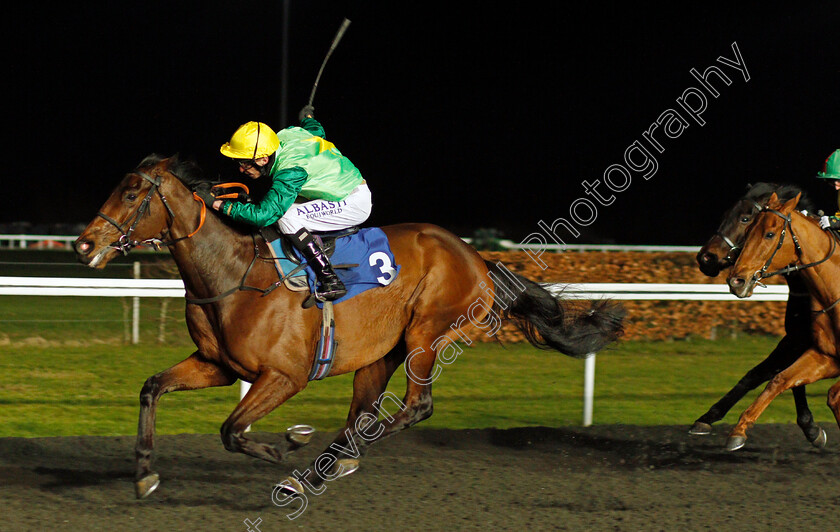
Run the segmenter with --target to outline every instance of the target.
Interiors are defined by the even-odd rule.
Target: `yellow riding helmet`
[[[252,121],[240,126],[231,137],[230,141],[221,146],[220,151],[226,157],[237,159],[255,159],[272,155],[278,148],[280,143],[276,133],[264,123]]]

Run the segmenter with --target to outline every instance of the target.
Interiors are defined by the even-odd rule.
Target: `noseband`
[[[719,229],[715,234],[723,240],[725,244],[729,246],[729,250],[723,258],[721,262],[725,262],[734,263],[741,251],[741,247],[735,243]],[[753,204],[750,213],[751,215],[755,212],[762,212],[763,206],[754,200],[749,200]]]
[[[149,246],[158,250],[182,240],[192,237],[202,227],[205,217],[206,205],[202,202],[202,208],[199,226],[195,231],[186,236],[167,241],[155,237],[140,241],[134,240],[131,237],[137,225],[142,217],[147,214],[152,197],[157,193],[172,220],[176,217],[168,203],[165,195],[160,191],[161,177],[158,172],[152,177],[138,170],[135,174],[152,184],[135,213],[124,222],[120,223],[107,215],[100,211],[96,214],[115,227],[121,234],[120,238],[108,246],[119,251],[126,256],[130,250],[138,246]]]

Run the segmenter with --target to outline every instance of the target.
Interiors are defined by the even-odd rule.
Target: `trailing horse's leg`
[[[771,378],[794,362],[811,344],[810,339],[804,342],[800,339],[788,335],[783,338],[772,352],[761,362],[747,372],[732,389],[728,392],[704,414],[697,419],[689,431],[692,435],[706,435],[711,433],[711,425],[724,417],[728,411],[750,391]],[[795,395],[798,410],[801,405]],[[804,407],[806,412],[810,413],[807,409],[807,402]]]
[[[377,419],[379,406],[388,383],[395,370],[402,364],[406,356],[405,342],[401,340],[385,357],[355,372],[353,386],[353,396],[346,424],[333,441],[313,462],[307,470],[300,476],[300,480],[316,488],[326,480],[331,480],[354,472],[358,467],[358,459],[364,454],[364,450],[358,447],[356,440],[366,437],[365,429],[369,423]],[[290,484],[294,485],[294,481],[290,480]]]
[[[147,379],[142,388],[140,395],[140,410],[135,451],[136,457],[136,494],[138,498],[143,498],[150,494],[159,485],[159,476],[151,470],[154,442],[156,411],[158,400],[164,394],[172,391],[201,389],[210,387],[231,385],[236,380],[236,376],[212,362],[204,359],[197,350],[188,358],[166,370]]]
[[[239,452],[271,462],[280,462],[288,451],[296,449],[298,445],[288,440],[275,445],[257,442],[244,437],[245,429],[266,415],[304,388],[307,383],[305,379],[301,382],[296,382],[284,372],[274,368],[264,368],[245,395],[221,427],[221,438],[226,449],[233,452]]]
[[[795,386],[792,390],[797,413],[797,423],[810,443],[817,448],[824,448],[827,442],[827,433],[814,421],[813,416],[808,406],[806,394],[805,386]]]
[[[837,360],[811,349],[810,349],[789,367],[774,377],[752,404],[742,414],[737,425],[732,429],[726,445],[727,449],[733,451],[742,448],[746,441],[746,432],[753,424],[774,398],[782,392],[795,386],[803,386],[822,379],[835,377],[840,374],[840,367]]]

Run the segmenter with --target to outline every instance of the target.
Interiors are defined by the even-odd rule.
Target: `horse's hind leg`
[[[753,424],[774,398],[782,392],[795,386],[803,386],[822,379],[835,377],[840,374],[840,367],[837,360],[811,349],[804,354],[789,367],[774,377],[752,404],[742,414],[737,425],[731,431],[726,445],[727,449],[732,451],[742,448],[746,441],[746,432]]]
[[[390,379],[395,371],[402,363],[406,356],[404,341],[400,341],[385,357],[355,372],[353,386],[353,396],[346,424],[333,441],[313,462],[304,472],[288,479],[288,484],[294,487],[293,491],[302,491],[301,481],[316,489],[326,480],[332,480],[351,473],[358,468],[358,460],[364,453],[355,442],[363,437],[368,423],[376,420],[380,401]]]
[[[437,353],[432,344],[447,335],[429,335],[424,331],[442,329],[430,327],[421,329],[420,333],[409,331],[406,335],[406,350],[408,354],[405,363],[407,379],[406,391],[402,401],[392,394],[386,393],[380,395],[376,401],[377,413],[382,415],[383,419],[374,423],[372,418],[369,418],[370,423],[365,424],[357,423],[362,430],[356,432],[363,436],[356,442],[362,451],[371,444],[405,429],[431,416],[433,412],[432,383],[435,379],[432,375],[435,365]],[[438,349],[453,342],[447,337],[437,345]]]
[[[303,491],[304,484],[312,491],[318,490],[325,480],[334,480],[347,474],[347,465],[359,459],[366,451],[369,445],[427,418],[432,414],[431,375],[437,353],[430,347],[432,340],[420,343],[408,333],[405,346],[398,345],[387,357],[358,371],[354,379],[354,398],[347,424],[344,429],[325,451],[314,460],[311,467],[301,474],[297,472],[282,484],[288,495]],[[385,390],[389,378],[405,358],[408,347],[414,348],[405,362],[408,379],[407,390],[403,401]],[[379,413],[385,418],[377,422]],[[423,350],[417,348],[424,344]]]
[[[296,449],[298,445],[288,440],[276,445],[256,442],[244,436],[245,429],[269,413],[304,388],[308,381],[297,382],[281,371],[273,368],[264,368],[247,393],[221,427],[221,438],[226,449],[233,452],[239,452],[271,462],[280,462],[288,451]]]
[[[138,498],[143,498],[150,494],[159,485],[159,476],[151,470],[154,441],[156,413],[157,404],[162,395],[172,391],[201,389],[210,387],[231,385],[237,378],[228,371],[205,359],[197,351],[186,359],[170,368],[147,379],[140,393],[140,409],[137,438],[135,450],[136,458],[136,494]]]

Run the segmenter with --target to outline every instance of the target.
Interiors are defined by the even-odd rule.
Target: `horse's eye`
[[[126,200],[129,201],[134,201],[137,199],[137,195],[133,193],[128,193],[126,196]]]
[[[771,239],[775,237],[775,233],[773,232],[768,232],[765,236],[766,239]]]
[[[747,216],[745,216],[741,218],[741,223],[748,223],[751,221],[751,217]]]

